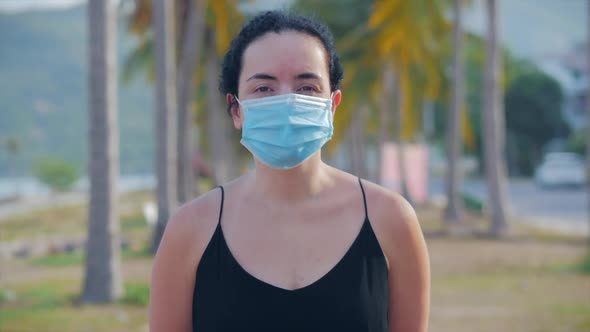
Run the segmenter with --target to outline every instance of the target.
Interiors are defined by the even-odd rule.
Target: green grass
[[[44,256],[31,259],[30,263],[36,266],[45,267],[64,267],[84,264],[85,254],[81,251],[74,251],[76,252],[61,253]],[[123,259],[129,259],[151,257],[151,253],[147,247],[139,249],[124,248],[121,253]]]
[[[101,306],[64,306],[42,309],[17,309],[11,308],[0,311],[0,331],[5,332],[27,332],[31,331],[58,332],[99,331],[119,332],[140,331],[144,330],[147,331],[147,313],[145,308],[136,306],[117,305]]]
[[[550,270],[554,272],[567,273],[576,273],[584,275],[590,275],[590,248],[588,252],[577,261],[573,262],[562,262],[554,265],[550,267]]]
[[[122,257],[125,258],[129,259],[136,258],[144,258],[151,257],[153,256],[149,248],[147,246],[136,250],[127,248],[122,251]]]
[[[12,308],[25,307],[31,309],[40,309],[66,305],[72,302],[75,297],[75,293],[79,288],[80,281],[76,280],[53,280],[49,281],[44,281],[40,283],[19,285],[13,289],[1,289],[0,293],[4,294],[3,307]],[[8,299],[7,293],[13,293],[13,299]]]
[[[124,297],[116,303],[105,305],[84,305],[77,302],[81,289],[80,277],[70,273],[68,267],[84,264],[84,251],[53,254],[28,260],[27,262],[34,266],[35,273],[59,275],[59,279],[40,279],[35,282],[29,281],[12,283],[8,286],[0,282],[0,332],[50,331],[63,332],[96,331],[122,332],[146,330],[147,318],[146,308],[149,298],[149,287],[144,278],[142,282],[126,279]],[[50,207],[8,217],[0,221],[0,241],[11,241],[15,240],[32,241],[39,237],[49,239],[53,237],[78,239],[86,236],[86,205],[81,204],[59,207]],[[121,197],[121,234],[131,245],[120,252],[124,261],[152,257],[147,247],[149,243],[149,228],[142,217],[141,206],[145,201],[154,200],[149,192],[126,194]],[[139,261],[150,265],[149,259]]]
[[[498,291],[514,289],[519,287],[518,277],[515,277],[514,273],[502,273],[481,273],[459,274],[446,276],[440,280],[443,284],[445,289],[451,291],[455,291],[459,290],[464,291],[480,291],[484,290],[489,291]]]
[[[10,241],[26,239],[34,239],[40,236],[45,238],[54,236],[59,237],[78,237],[85,236],[87,225],[87,204],[72,204],[74,205],[46,207],[30,211],[26,213],[15,215],[4,218],[0,221],[0,241]],[[122,233],[140,230],[149,230],[145,222],[142,215],[142,203],[153,200],[152,196],[150,192],[135,192],[122,195],[120,196],[121,226]]]
[[[145,220],[142,216],[132,216],[121,221],[121,231],[124,232],[129,230],[140,229],[148,228],[148,226]]]
[[[120,303],[129,304],[127,305],[147,306],[149,302],[149,285],[145,284],[129,284],[129,283],[125,285],[125,294]]]
[[[13,295],[12,296],[13,292],[10,290],[4,289],[0,289],[0,305],[9,301]]]
[[[29,308],[45,308],[55,306],[60,306],[75,305],[80,292],[81,280],[67,280],[55,279],[53,280],[44,280],[42,283],[21,285],[15,289],[0,289],[0,293],[2,298],[0,302],[8,307],[21,307],[25,306]],[[138,282],[128,282],[124,284],[125,294],[119,302],[124,304],[139,305],[144,306],[148,304],[149,298],[149,284]],[[9,299],[8,292],[14,293],[14,299]]]
[[[30,263],[36,266],[53,267],[61,267],[77,265],[82,264],[84,260],[84,254],[79,251],[75,251],[77,252],[72,252],[48,255],[31,259]]]
[[[0,331],[12,332],[21,331],[86,331],[85,327],[92,326],[94,331],[123,331],[136,330],[146,323],[146,309],[149,299],[149,286],[144,283],[137,283],[129,282],[125,284],[125,296],[115,304],[95,305],[90,306],[79,304],[77,300],[80,290],[80,280],[45,280],[41,283],[21,285],[14,289],[0,289],[0,293],[4,298],[0,303]],[[11,300],[6,300],[7,292],[15,292],[15,298]]]
[[[569,314],[582,315],[586,315],[590,313],[590,303],[584,304],[579,304],[562,303],[558,304],[555,304],[551,305],[551,309],[555,311],[557,313],[561,315]]]
[[[6,218],[0,222],[0,232],[2,241],[11,241],[26,238],[34,238],[37,236],[41,236],[45,237],[54,235],[67,236],[82,234],[85,221],[84,208],[81,206],[66,206],[64,207],[54,207],[37,210],[24,214],[11,216]]]
[[[590,274],[590,249],[589,249],[585,256],[575,265],[574,264],[573,270],[576,272],[584,274]]]

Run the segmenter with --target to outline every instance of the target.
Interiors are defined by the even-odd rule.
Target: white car
[[[535,170],[535,181],[539,186],[547,188],[550,187],[580,187],[586,185],[586,177],[585,164],[582,158],[576,154],[572,153],[558,152],[560,153],[548,153],[539,167]]]

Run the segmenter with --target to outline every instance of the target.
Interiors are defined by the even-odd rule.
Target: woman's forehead
[[[241,83],[252,75],[259,73],[266,73],[285,78],[291,76],[297,75],[304,72],[311,72],[316,74],[321,77],[329,78],[328,61],[326,52],[321,41],[317,38],[304,33],[292,31],[285,31],[278,33],[270,32],[253,41],[245,50],[242,60],[242,68],[240,78]]]

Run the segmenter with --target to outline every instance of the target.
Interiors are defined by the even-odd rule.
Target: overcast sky
[[[70,7],[74,5],[78,4],[82,2],[82,0],[0,0],[0,10],[5,11],[18,11],[34,9],[58,9]]]
[[[58,9],[67,8],[87,1],[85,0],[0,0],[0,11],[8,11],[12,12],[35,9],[39,10],[42,9]],[[267,8],[277,7],[280,8],[286,3],[293,1],[291,0],[255,0],[261,6]],[[121,1],[119,0],[110,0],[113,1]]]
[[[557,54],[565,52],[575,43],[583,41],[585,37],[586,15],[586,0],[499,0],[499,12],[501,31],[501,38],[505,46],[511,49],[515,55],[525,57],[532,58],[550,54]],[[84,2],[84,0],[0,0],[0,11],[18,11],[36,9],[63,9]],[[469,30],[481,34],[485,33],[485,10],[483,0],[474,0],[472,7],[465,11],[465,24]],[[293,0],[256,0],[266,7],[280,7]]]
[[[585,37],[587,8],[587,0],[500,0],[499,5],[500,31],[502,43],[519,56],[532,58],[550,54],[559,54],[565,52],[574,44],[584,41]],[[469,30],[483,35],[486,30],[485,2],[481,0],[475,0],[473,6],[467,9],[465,17],[465,25]]]

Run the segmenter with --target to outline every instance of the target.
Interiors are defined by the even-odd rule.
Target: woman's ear
[[[342,99],[342,94],[341,90],[335,90],[332,94],[332,111],[333,115],[335,113],[337,108],[340,104]]]
[[[243,119],[241,110],[238,102],[236,97],[232,94],[228,93],[226,96],[226,101],[228,105],[228,110],[233,122],[236,129],[242,129],[243,123]]]

